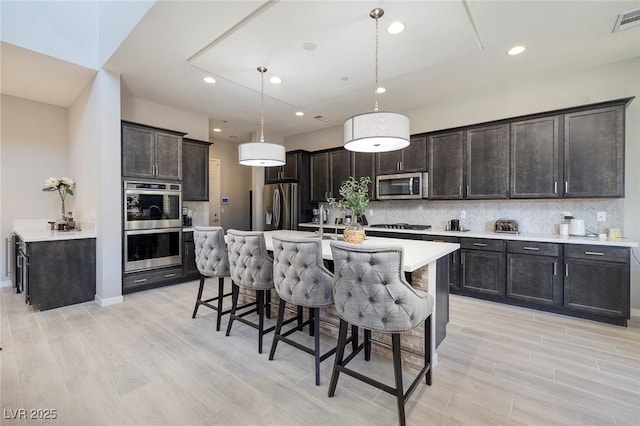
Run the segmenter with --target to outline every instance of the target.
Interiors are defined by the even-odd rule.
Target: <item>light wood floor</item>
[[[1,424],[110,425],[192,425],[207,424],[234,425],[391,425],[397,422],[395,402],[389,395],[342,375],[334,398],[326,396],[333,357],[323,363],[321,387],[314,386],[311,356],[282,343],[274,361],[267,361],[271,338],[266,339],[264,353],[258,356],[255,330],[238,323],[229,338],[214,330],[214,312],[202,307],[197,319],[190,319],[198,282],[192,282],[125,296],[125,303],[103,308],[89,303],[36,313],[10,288],[0,289]],[[640,425],[640,321],[634,319],[628,328],[598,323],[460,297],[452,296],[448,336],[440,347],[433,386],[420,385],[407,407],[407,422],[413,425],[447,424],[614,425]],[[12,411],[28,409],[56,409],[57,420],[10,420]],[[393,383],[389,361],[374,355],[370,364],[358,359],[356,367],[366,368]]]

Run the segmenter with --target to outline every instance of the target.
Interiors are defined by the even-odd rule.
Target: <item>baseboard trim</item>
[[[631,317],[640,317],[640,309],[631,308],[630,311]]]
[[[123,295],[104,299],[97,295],[95,297],[96,304],[97,303],[99,307],[104,307],[112,305],[123,302]]]
[[[0,288],[8,287],[12,287],[12,281],[11,279],[8,279],[0,281]]]

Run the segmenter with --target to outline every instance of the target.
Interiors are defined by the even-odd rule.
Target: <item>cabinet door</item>
[[[400,168],[402,172],[422,172],[427,170],[427,140],[426,136],[422,136],[418,137],[412,137],[409,146],[401,150],[402,156]]]
[[[321,152],[323,153],[311,154],[311,202],[325,202],[329,193],[329,156],[328,152]]]
[[[555,198],[559,197],[558,184],[562,180],[559,176],[559,117],[555,116],[511,123],[511,175],[510,184],[511,198]]]
[[[182,154],[183,164],[183,182],[182,189],[183,201],[209,201],[209,192],[208,188],[209,180],[208,172],[209,164],[209,144],[185,139],[183,142],[183,150]]]
[[[401,151],[390,151],[388,152],[384,152],[376,153],[376,175],[393,174],[398,173],[399,169],[399,163],[401,160]]]
[[[371,178],[371,182],[369,190],[369,199],[375,199],[375,153],[351,152],[352,164],[352,174],[356,180],[360,180],[361,177],[368,176]]]
[[[562,278],[558,258],[552,257],[531,255],[515,254],[507,254],[507,281],[506,294],[507,298],[521,300],[538,304],[562,306]]]
[[[182,137],[177,135],[157,131],[155,134],[155,172],[156,178],[179,180],[182,178]]]
[[[265,184],[276,183],[280,182],[281,173],[283,169],[282,166],[275,166],[271,167],[265,167]]]
[[[459,289],[460,285],[460,250],[456,251],[448,255],[449,271],[449,289],[452,291]],[[457,243],[459,242],[458,238],[454,237],[438,236],[433,236],[423,235],[422,239],[426,241],[439,242]]]
[[[284,180],[298,180],[298,157],[296,153],[286,153],[286,162],[284,166],[282,166],[282,173],[281,178]]]
[[[604,262],[589,260],[569,259],[565,258],[564,295],[564,306],[571,310],[613,317],[629,318],[629,264],[623,263]]]
[[[464,131],[456,132],[430,136],[428,141],[429,159],[429,198],[434,199],[463,199],[463,193],[464,146]]]
[[[572,113],[564,115],[564,155],[565,197],[624,197],[623,179],[624,175],[624,105]]]
[[[471,129],[467,131],[466,139],[467,149],[466,172],[466,199],[495,199],[508,198],[508,167],[509,139],[508,124],[488,127]]]
[[[478,250],[466,250],[461,250],[461,265],[462,269],[461,278],[461,289],[483,294],[504,297],[505,293],[505,260],[504,253]]]
[[[199,278],[200,274],[196,265],[195,246],[193,239],[193,232],[184,232],[183,249],[183,276],[186,278],[190,278],[195,279]]]
[[[124,177],[136,177],[153,178],[155,162],[154,159],[154,134],[153,130],[141,127],[122,124],[122,162],[123,168],[122,173]]]
[[[329,193],[329,197],[337,198],[337,199],[341,198],[339,191],[341,184],[351,176],[350,151],[343,149],[333,151],[329,151],[329,176],[330,182]]]

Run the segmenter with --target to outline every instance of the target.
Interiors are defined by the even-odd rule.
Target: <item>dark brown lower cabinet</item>
[[[460,264],[461,268],[460,285],[460,289],[466,293],[474,293],[504,298],[505,294],[505,242],[502,240],[463,238],[461,241],[461,257]]]
[[[565,248],[564,271],[564,305],[568,310],[608,317],[617,318],[625,323],[630,314],[630,269],[629,260],[630,248],[583,245],[575,245]]]
[[[460,249],[447,255],[448,261],[448,273],[449,277],[448,282],[450,291],[454,291],[460,288],[460,273],[459,269],[460,263]],[[456,237],[439,236],[429,235],[423,235],[423,240],[427,241],[453,243],[459,243],[459,239]]]
[[[532,242],[508,241],[507,246],[507,267],[506,298],[546,305],[561,306],[563,302],[563,284],[560,257],[561,246],[557,244]]]
[[[199,271],[196,265],[195,245],[194,240],[193,232],[183,232],[183,277],[186,279],[199,279],[200,275]]]

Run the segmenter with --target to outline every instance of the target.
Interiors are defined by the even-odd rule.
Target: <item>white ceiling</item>
[[[349,115],[373,109],[375,21],[368,16],[372,8],[381,7],[386,11],[380,22],[380,83],[388,89],[380,98],[380,109],[406,112],[478,86],[525,78],[533,74],[560,70],[564,72],[640,56],[640,27],[612,34],[617,14],[640,7],[640,1],[482,1],[478,0],[420,1],[289,1],[158,1],[149,11],[105,64],[104,68],[121,73],[123,92],[128,95],[206,115],[212,126],[223,128],[216,138],[243,141],[260,126],[260,76],[256,68],[265,65],[265,137],[278,141],[288,136],[341,124]],[[406,30],[398,35],[390,35],[384,29],[394,20],[405,22]],[[527,45],[527,51],[518,57],[509,57],[504,52],[517,43]],[[200,79],[205,75],[215,76],[217,83],[209,86]],[[273,86],[267,79],[274,75],[281,77],[283,84]],[[302,48],[307,41],[318,46],[313,52]],[[3,94],[5,83],[5,44],[3,44]],[[304,110],[305,116],[300,118],[293,115],[296,110]],[[328,118],[326,124],[312,117],[318,115]]]

